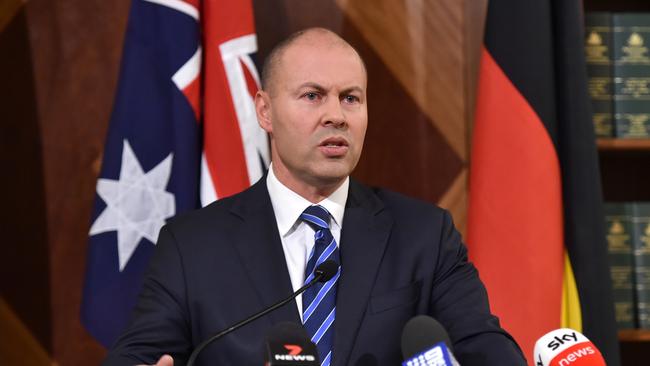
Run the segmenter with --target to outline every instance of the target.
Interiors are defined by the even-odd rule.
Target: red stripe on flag
[[[200,0],[182,0],[185,2],[199,9],[199,6]]]
[[[186,86],[182,91],[185,96],[190,104],[191,108],[192,108],[196,118],[197,123],[200,122],[200,81],[201,77],[199,74],[195,79]]]
[[[238,37],[254,33],[252,4],[248,1],[205,0],[203,4],[203,14],[205,55],[204,126],[204,151],[211,178],[218,198],[226,197],[239,192],[250,186],[246,161],[239,125],[219,48],[222,43]]]
[[[251,98],[254,98],[259,88],[259,86],[256,81],[248,67],[244,63],[240,61],[244,74],[248,91],[251,96]]]
[[[537,337],[560,326],[562,277],[563,273],[563,222],[560,166],[553,143],[538,115],[519,92],[485,48],[482,55],[471,159],[470,180],[470,196],[468,218],[468,243],[470,255],[487,287],[492,310],[501,320],[503,325],[516,339],[525,354],[531,354]]]
[[[218,197],[223,198],[239,192],[246,188],[250,185],[242,140],[238,122],[232,99],[221,60],[215,56],[209,63],[213,64],[211,72],[206,71],[206,95],[204,113],[204,150],[211,177]],[[220,90],[210,92],[207,90],[218,86]]]
[[[250,0],[242,1],[220,0],[203,0],[203,14],[206,33],[206,47],[213,43],[217,45],[229,40],[249,34],[255,34],[252,2]]]

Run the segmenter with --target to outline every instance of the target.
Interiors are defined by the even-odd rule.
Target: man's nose
[[[346,126],[346,120],[345,116],[341,102],[338,98],[328,98],[327,102],[325,106],[325,112],[323,118],[323,124],[327,126],[331,126],[339,128]]]

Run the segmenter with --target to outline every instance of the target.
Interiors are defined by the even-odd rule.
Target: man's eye
[[[359,101],[359,98],[356,96],[352,95],[348,95],[344,97],[344,101],[347,103],[355,103]]]
[[[314,92],[309,92],[305,94],[304,93],[304,97],[311,101],[317,100],[318,98],[318,94]]]

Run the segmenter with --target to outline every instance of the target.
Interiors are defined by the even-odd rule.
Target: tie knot
[[[307,207],[299,217],[308,223],[324,229],[329,229],[330,217],[330,213],[323,207],[319,205],[315,205]]]

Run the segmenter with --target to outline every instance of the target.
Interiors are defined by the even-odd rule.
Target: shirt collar
[[[293,191],[280,182],[274,174],[272,164],[269,167],[266,183],[275,215],[280,235],[285,236],[294,225],[303,211],[313,203]],[[336,224],[342,228],[343,219],[349,188],[349,177],[346,177],[345,181],[329,196],[322,200],[318,204],[324,207],[332,216]]]

